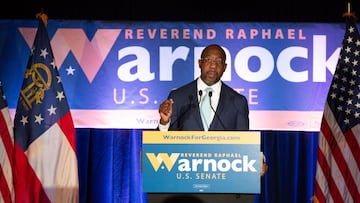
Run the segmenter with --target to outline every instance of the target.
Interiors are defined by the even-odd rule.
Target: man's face
[[[203,58],[199,59],[198,63],[201,70],[201,78],[206,84],[210,86],[219,81],[221,78],[225,70],[227,65],[225,62],[225,60],[222,56],[220,51],[216,48],[211,48],[204,53]]]

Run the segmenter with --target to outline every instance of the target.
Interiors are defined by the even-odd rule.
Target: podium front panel
[[[260,136],[260,132],[248,131],[211,131],[207,132],[201,131],[143,131],[142,162],[143,191],[149,193],[260,193],[260,173],[261,167]]]

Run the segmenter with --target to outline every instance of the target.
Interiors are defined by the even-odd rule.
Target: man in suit
[[[198,62],[201,73],[200,77],[189,83],[170,92],[167,99],[161,103],[159,108],[160,120],[158,129],[162,131],[174,130],[197,131],[244,131],[249,130],[249,112],[248,103],[246,97],[240,94],[220,80],[227,66],[226,61],[226,55],[222,47],[216,44],[212,44],[205,47]],[[198,196],[207,202],[220,201],[218,198],[226,198],[225,202],[233,202],[228,198],[232,198],[234,202],[245,202],[249,203],[254,201],[254,195],[232,195],[231,197],[220,194],[203,194]],[[203,121],[201,111],[199,107],[205,96],[210,96],[211,113],[209,121]],[[267,165],[263,164],[261,175],[263,175],[267,169]],[[211,88],[211,93],[207,92],[206,88]]]

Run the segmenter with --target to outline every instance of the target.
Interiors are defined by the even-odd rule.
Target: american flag
[[[14,198],[13,177],[12,173],[13,159],[13,149],[14,145],[13,128],[12,121],[10,116],[5,94],[2,87],[1,80],[0,82],[0,137],[1,135],[0,144],[0,202],[6,203],[10,203],[14,202]]]
[[[15,154],[14,169],[15,202],[30,202],[34,203],[55,202],[59,202],[63,203],[68,202],[74,203],[79,201],[78,169],[77,164],[75,136],[75,129],[65,93],[54,58],[46,28],[43,21],[39,20],[38,27],[25,72],[16,110],[14,121]]]
[[[317,165],[314,189],[314,202],[327,203],[340,203],[344,202],[349,203],[356,203],[360,202],[360,108],[360,36],[354,19],[350,18],[346,24],[346,29],[338,62],[329,90],[324,109],[320,130],[318,148]]]

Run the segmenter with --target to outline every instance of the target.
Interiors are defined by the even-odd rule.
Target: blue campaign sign
[[[125,22],[48,20],[47,28],[55,60],[75,124],[76,128],[114,128],[137,129],[153,129],[157,127],[159,118],[157,110],[160,104],[168,95],[169,91],[195,79],[199,76],[198,60],[204,47],[212,43],[220,44],[225,49],[227,67],[222,80],[248,99],[250,114],[250,130],[275,130],[318,131],[329,86],[338,60],[345,27],[343,23],[295,23],[217,22],[213,23],[159,22]],[[27,62],[36,32],[37,20],[0,20],[0,61],[2,65],[0,69],[0,78],[7,96],[10,113],[14,115]]]
[[[260,193],[260,175],[261,163],[260,140],[260,132],[228,132],[173,131],[166,132],[154,131],[143,131],[143,138],[142,166],[143,186],[144,192],[153,193],[256,193]]]

